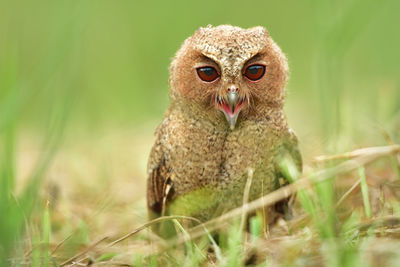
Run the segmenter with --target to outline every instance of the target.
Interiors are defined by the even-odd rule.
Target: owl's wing
[[[287,172],[283,170],[284,165],[282,167],[283,160],[289,160],[289,163],[293,163],[294,166],[300,175],[302,171],[302,157],[299,149],[298,140],[294,132],[290,128],[286,133],[283,139],[282,146],[275,163],[278,173],[288,181],[291,181],[292,177],[287,177]]]
[[[151,152],[149,160],[147,187],[147,204],[149,212],[149,219],[153,219],[160,216],[164,215],[167,203],[171,198],[173,194],[172,174],[171,170],[166,162],[165,156],[161,148],[161,144],[157,141]]]

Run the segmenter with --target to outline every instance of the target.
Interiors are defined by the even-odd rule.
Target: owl
[[[216,27],[209,26],[199,29],[185,41],[174,57],[170,66],[170,105],[166,111],[162,122],[156,130],[156,141],[152,148],[148,162],[147,203],[150,220],[165,215],[181,215],[193,217],[204,222],[242,205],[246,183],[251,179],[248,195],[249,202],[275,190],[286,183],[279,166],[279,162],[282,157],[289,155],[300,171],[302,165],[297,139],[293,131],[288,127],[283,109],[285,94],[285,87],[288,77],[288,67],[285,55],[263,27],[256,27],[245,29],[229,25],[221,25]],[[282,207],[269,208],[267,217]],[[158,227],[157,232],[165,231]]]

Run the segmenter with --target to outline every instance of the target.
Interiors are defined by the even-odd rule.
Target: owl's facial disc
[[[229,124],[231,130],[233,130],[235,127],[239,114],[241,110],[244,106],[246,102],[246,97],[241,97],[239,96],[239,92],[237,87],[233,85],[229,86],[227,91],[226,97],[222,97],[217,95],[215,100],[218,108],[219,109],[223,112]]]

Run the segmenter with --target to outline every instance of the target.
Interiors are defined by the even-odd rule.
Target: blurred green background
[[[395,0],[377,1],[368,0],[306,1],[152,1],[104,0],[92,1],[64,0],[52,1],[48,0],[32,1],[0,1],[0,120],[4,124],[6,115],[13,112],[20,120],[20,127],[38,130],[43,129],[50,113],[62,106],[66,99],[73,99],[67,104],[70,111],[68,132],[82,132],[89,133],[102,128],[134,128],[148,122],[155,128],[168,104],[168,67],[171,59],[183,41],[201,26],[224,24],[231,24],[246,27],[261,25],[266,27],[274,39],[288,56],[291,73],[286,108],[290,124],[299,134],[304,146],[316,145],[335,150],[369,143],[377,145],[380,141],[374,137],[380,134],[379,128],[385,128],[395,140],[399,122],[400,94],[400,37],[398,27],[400,23],[400,2]]]
[[[50,244],[71,234],[72,229],[81,229],[84,234],[79,244],[89,244],[89,234],[95,237],[116,229],[126,233],[133,226],[146,221],[145,203],[146,160],[153,140],[153,132],[168,105],[168,67],[172,58],[184,40],[201,26],[231,24],[243,27],[264,26],[288,57],[291,76],[289,81],[286,107],[289,123],[298,134],[306,166],[316,154],[348,151],[354,148],[387,144],[391,140],[400,144],[400,0],[358,0],[204,1],[66,0],[0,0],[0,214],[7,214],[0,222],[0,265],[13,255],[23,255],[23,244],[41,244],[46,259]],[[32,236],[33,240],[24,240],[24,228]],[[39,211],[29,223],[25,221],[35,211]],[[33,249],[32,260],[39,258]],[[52,230],[50,226],[49,208],[52,216]]]

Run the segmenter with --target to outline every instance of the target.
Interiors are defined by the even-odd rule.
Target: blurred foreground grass
[[[197,265],[240,266],[244,263],[263,266],[291,265],[322,266],[399,266],[399,255],[399,157],[388,153],[382,156],[375,149],[369,159],[378,158],[366,166],[361,160],[363,153],[350,161],[351,156],[314,163],[313,158],[318,155],[340,153],[358,148],[400,143],[400,37],[397,32],[399,1],[267,1],[254,5],[236,1],[189,3],[177,0],[178,6],[166,2],[98,1],[94,4],[86,1],[17,1],[0,1],[0,215],[0,266],[17,265],[47,266],[76,265],[94,262],[99,265],[130,264],[136,266]],[[250,234],[242,233],[240,224],[232,216],[219,224],[225,227],[218,244],[210,247],[209,236],[200,231],[200,240],[176,240],[166,243],[159,240],[146,229],[112,246],[111,242],[129,233],[146,222],[145,198],[146,161],[153,139],[152,134],[168,103],[167,70],[170,59],[182,41],[201,25],[229,23],[244,27],[265,25],[288,57],[291,70],[286,109],[290,123],[299,135],[306,164],[305,176],[312,181],[313,186],[296,188],[298,195],[293,218],[289,223],[262,233],[259,218],[251,219]],[[321,169],[334,168],[347,162],[353,166],[352,171],[330,173],[332,179],[317,182]],[[182,228],[184,237],[194,232]]]

